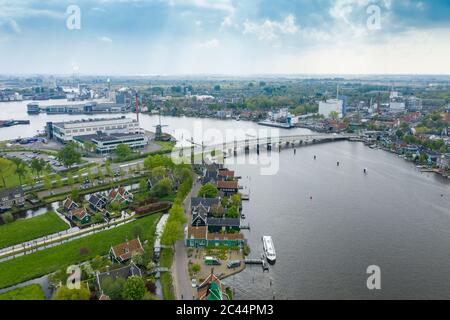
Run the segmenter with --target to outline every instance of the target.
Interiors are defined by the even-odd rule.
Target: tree
[[[51,178],[47,175],[45,175],[44,178],[44,187],[46,190],[50,190],[52,187],[52,183]]]
[[[197,274],[199,271],[200,273],[201,267],[199,264],[195,264],[193,265],[192,266],[192,272],[195,274]]]
[[[181,225],[178,221],[167,221],[165,228],[161,237],[161,244],[170,246],[174,246],[177,241],[182,237],[183,237],[183,229]]]
[[[211,183],[207,183],[200,188],[198,195],[199,197],[208,198],[213,198],[217,197],[219,192],[217,188],[214,184]]]
[[[83,145],[85,150],[89,153],[91,153],[95,151],[96,147],[96,146],[93,142],[89,141],[85,141]]]
[[[241,203],[241,195],[237,193],[237,194],[232,195],[231,198],[231,202],[233,206],[239,207]]]
[[[331,113],[330,111],[329,117],[334,120],[340,119],[339,118],[339,113],[336,111],[332,111]]]
[[[67,272],[67,268],[64,268],[60,269],[54,273],[49,275],[48,279],[50,283],[53,287],[57,287],[61,285],[63,283],[67,283],[67,278],[68,280],[69,275]]]
[[[105,166],[106,174],[109,177],[113,177],[113,172],[111,168],[110,164],[106,164]]]
[[[14,163],[10,160],[4,158],[0,158],[0,177],[2,178],[3,186],[6,187],[6,179],[12,175],[14,174],[16,167]]]
[[[103,223],[105,221],[104,218],[103,214],[99,212],[98,212],[94,214],[92,222],[97,224],[99,223]]]
[[[59,151],[57,156],[58,160],[59,161],[67,168],[69,168],[75,164],[81,162],[81,155],[80,153],[76,151],[76,145],[72,142],[70,142]]]
[[[172,183],[170,179],[166,178],[165,178],[161,180],[154,185],[151,191],[154,196],[159,197],[163,197],[169,195],[172,191]]]
[[[127,145],[125,144],[119,144],[116,149],[116,155],[117,155],[119,159],[125,159],[130,156],[130,155],[132,152],[131,148]]]
[[[72,174],[70,173],[68,173],[67,176],[67,185],[69,185],[69,186],[74,184],[74,178]]]
[[[35,158],[31,160],[30,165],[31,168],[34,173],[36,173],[37,177],[39,178],[41,173],[42,173],[47,163],[44,161],[46,160],[40,159]]]
[[[146,289],[144,280],[141,277],[137,276],[131,276],[126,281],[123,293],[123,298],[127,300],[142,300],[144,297],[146,293]]]
[[[66,286],[62,284],[57,290],[53,297],[53,300],[89,300],[90,298],[90,294],[89,290],[85,287],[81,287],[80,289],[70,289]]]
[[[99,167],[98,170],[97,174],[98,178],[103,180],[105,177],[105,175],[102,169]]]
[[[27,169],[24,161],[18,158],[12,158],[11,160],[16,166],[14,172],[17,176],[19,179],[20,185],[24,184],[23,183],[23,179],[26,175],[27,173]]]
[[[126,282],[126,280],[120,277],[114,280],[112,277],[107,277],[102,280],[102,287],[104,294],[108,295],[112,300],[122,300],[123,298],[123,293]]]
[[[150,174],[151,176],[152,177],[158,179],[162,179],[166,177],[167,171],[165,167],[161,166],[160,166],[152,169]]]
[[[135,252],[132,256],[131,261],[132,259],[132,262],[138,266],[138,267],[143,268],[145,267],[147,263],[146,264],[145,258],[143,253],[139,252]]]
[[[239,216],[239,210],[237,206],[234,205],[230,207],[227,212],[226,215],[229,218],[238,218]]]
[[[23,178],[26,176],[27,172],[26,166],[24,162],[20,160],[16,162],[15,174],[18,176],[20,184],[21,186],[23,183]]]
[[[175,176],[181,180],[183,182],[187,180],[192,179],[192,175],[191,170],[185,167],[177,167],[174,172]]]
[[[79,189],[72,189],[71,194],[71,199],[76,202],[78,202],[80,195]]]
[[[166,156],[160,155],[151,155],[153,156],[148,156],[144,161],[144,167],[148,170],[150,171],[154,168],[162,166],[168,168],[173,168],[174,164],[170,158]]]
[[[63,184],[61,176],[58,174],[56,174],[55,177],[56,183],[56,187],[60,188],[61,186],[62,188]]]

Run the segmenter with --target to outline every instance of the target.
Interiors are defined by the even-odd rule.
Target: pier
[[[245,259],[244,262],[247,265],[261,265],[264,272],[269,270],[269,263],[262,258],[260,259]]]
[[[17,125],[26,125],[30,124],[30,121],[28,120],[0,120],[0,127],[9,127]]]

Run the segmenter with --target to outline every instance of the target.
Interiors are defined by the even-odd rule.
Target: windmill
[[[164,136],[162,130],[163,127],[167,127],[167,125],[162,125],[161,120],[161,108],[157,108],[159,109],[159,124],[153,127],[155,127],[156,128],[155,133],[155,141],[162,141],[164,140]]]

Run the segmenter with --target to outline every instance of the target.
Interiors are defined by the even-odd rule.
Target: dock
[[[30,124],[30,121],[28,120],[0,120],[0,127],[9,127],[17,125],[26,125]]]
[[[244,262],[247,265],[261,265],[264,272],[269,270],[269,265],[267,261],[263,259],[245,259]]]

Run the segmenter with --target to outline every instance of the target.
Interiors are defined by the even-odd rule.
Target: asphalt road
[[[179,300],[192,300],[196,298],[192,295],[194,291],[191,284],[191,280],[189,276],[188,267],[188,261],[187,252],[184,240],[180,240],[175,244],[175,248],[174,261],[172,269],[173,282],[175,290],[176,298]],[[197,195],[199,188],[200,190],[201,185],[195,175],[194,181],[194,185],[190,193],[185,200],[184,205],[185,214],[188,215],[190,214],[190,209],[191,197]]]

